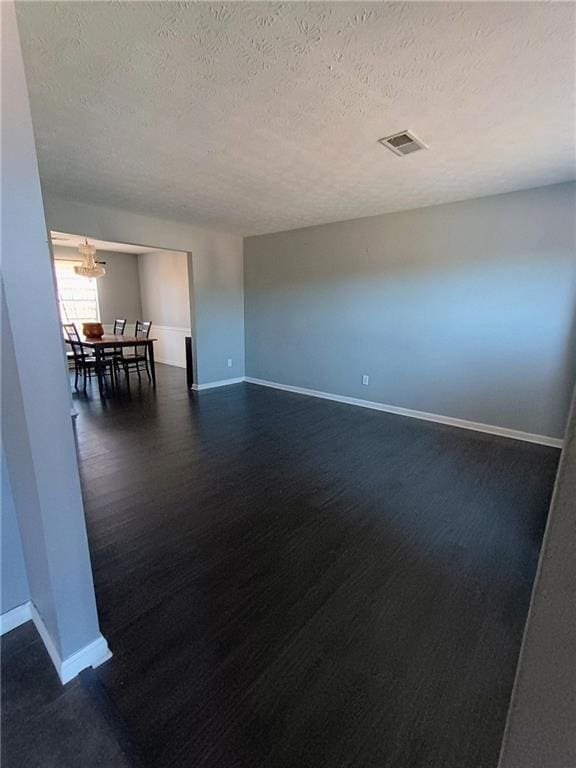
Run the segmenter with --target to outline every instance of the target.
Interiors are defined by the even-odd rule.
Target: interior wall
[[[161,325],[190,328],[190,307],[188,299],[188,278],[186,253],[170,251],[156,251],[138,255],[138,265],[140,276],[143,313],[146,317]]]
[[[456,203],[249,238],[245,239],[246,343],[246,372],[251,377],[537,434],[562,438],[574,379],[576,272],[574,217],[576,184],[569,183]],[[369,375],[369,386],[362,386],[362,375]]]
[[[144,245],[154,248],[189,252],[189,278],[191,293],[191,323],[193,335],[195,375],[198,383],[206,383],[244,376],[244,299],[242,238],[236,235],[208,230],[183,222],[175,222],[76,201],[69,201],[47,193],[44,198],[48,228],[58,231],[81,233],[94,239]],[[228,367],[228,359],[232,359],[232,366]]]
[[[575,396],[568,426],[534,587],[499,764],[499,768],[565,768],[576,765],[576,732],[575,728],[576,706],[576,556],[576,400]]]
[[[2,378],[2,443],[20,530],[31,598],[48,638],[53,660],[65,661],[89,645],[102,650],[101,661],[108,650],[99,630],[69,399],[69,387],[63,363],[63,349],[28,97],[13,2],[0,3],[2,18],[2,46],[3,68],[11,76],[3,79],[2,174]]]
[[[1,568],[0,613],[4,614],[16,607],[30,601],[30,593],[23,552],[13,495],[5,459],[4,450],[2,450],[1,457],[1,519],[0,534]]]
[[[185,367],[185,337],[191,335],[191,312],[187,256],[186,252],[170,251],[154,251],[138,255],[138,264],[140,279],[143,319],[152,321],[152,336],[157,338],[155,353],[156,359],[160,362]]]
[[[237,240],[229,245],[215,240],[205,252],[193,254],[192,264],[194,293],[194,318],[198,363],[198,385],[242,377],[245,372],[244,295],[243,252],[242,240]]]
[[[2,444],[11,497],[18,520],[30,595],[41,614],[49,632],[58,635],[58,620],[54,594],[51,587],[50,564],[43,539],[42,512],[34,469],[34,462],[28,429],[10,319],[2,281],[1,290],[1,402],[2,418],[1,422]],[[16,571],[7,577],[19,580],[17,563]]]
[[[96,260],[105,261],[106,276],[96,281],[101,322],[105,325],[113,325],[115,319],[127,319],[129,325],[133,325],[137,319],[142,319],[142,310],[138,256],[135,254],[104,251],[97,251]],[[55,245],[53,249],[54,258],[75,260],[79,258],[77,249]]]

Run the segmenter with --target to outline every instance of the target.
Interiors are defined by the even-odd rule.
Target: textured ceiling
[[[574,140],[575,120],[574,65],[576,4],[570,3],[334,3],[24,2],[17,5],[43,183],[48,190],[63,196],[247,234],[266,232],[364,216],[563,181],[576,177]],[[380,137],[409,128],[431,148],[401,159],[376,142]]]

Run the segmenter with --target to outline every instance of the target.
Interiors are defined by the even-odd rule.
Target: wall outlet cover
[[[363,375],[362,378],[362,383],[364,386],[368,386],[369,384],[369,376],[367,375]]]

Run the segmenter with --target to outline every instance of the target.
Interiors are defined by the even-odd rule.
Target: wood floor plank
[[[115,656],[96,673],[144,759],[155,768],[464,768],[495,768],[525,619],[559,455],[558,450],[244,384],[201,393],[187,393],[182,370],[158,365],[158,389],[135,385],[131,400],[78,399],[77,435],[92,560],[102,627]]]

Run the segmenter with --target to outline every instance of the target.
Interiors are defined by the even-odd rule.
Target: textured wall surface
[[[97,251],[96,259],[106,262],[106,277],[97,280],[98,299],[101,322],[107,325],[113,324],[114,320],[118,318],[125,318],[132,326],[137,319],[142,319],[142,308],[139,275],[138,258],[136,254]],[[53,251],[55,259],[79,259],[77,249],[59,246],[54,246]]]
[[[576,36],[574,3],[329,3],[23,2],[18,7],[43,187],[54,194],[170,219],[176,218],[246,235],[347,219],[563,181],[575,177],[574,141],[575,115],[573,58]],[[400,159],[377,143],[380,137],[411,128],[431,149]]]
[[[247,376],[554,437],[562,437],[575,373],[574,345],[576,341],[576,184],[571,183],[394,214],[245,239],[246,309],[246,368]],[[370,386],[361,386],[362,374],[370,375]]]

